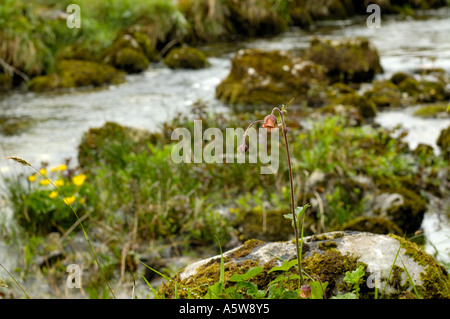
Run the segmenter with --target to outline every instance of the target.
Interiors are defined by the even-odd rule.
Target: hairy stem
[[[284,137],[287,156],[288,165],[289,173],[290,186],[291,196],[291,207],[293,218],[295,238],[298,267],[301,286],[304,284],[304,279],[302,273],[301,258],[302,250],[299,246],[299,232],[295,210],[295,203],[294,194],[293,181],[291,164],[289,146],[287,136],[287,132],[286,125],[284,119],[283,112],[279,108],[275,107],[272,111],[272,115],[275,110],[279,112],[282,123],[282,129]],[[302,224],[302,231],[303,229],[303,222]],[[303,241],[302,244],[303,247]],[[303,230],[302,233],[303,235]]]

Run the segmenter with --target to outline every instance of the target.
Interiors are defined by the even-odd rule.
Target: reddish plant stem
[[[293,218],[295,238],[297,258],[299,274],[301,285],[303,285],[304,281],[302,273],[301,258],[301,252],[299,246],[299,231],[297,222],[297,218],[295,212],[295,203],[294,194],[293,181],[291,164],[289,146],[287,136],[287,128],[284,119],[283,112],[276,106],[272,111],[272,115],[277,110],[280,116],[282,123],[282,129],[284,137],[288,163],[289,175],[291,195],[291,207]]]

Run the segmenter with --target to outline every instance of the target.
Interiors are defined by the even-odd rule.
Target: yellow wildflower
[[[52,191],[49,195],[50,198],[52,199],[58,196],[58,192],[54,191]]]
[[[28,175],[28,180],[29,182],[33,182],[36,181],[36,175],[30,175],[29,177]]]
[[[65,164],[61,164],[61,165],[54,167],[50,170],[53,172],[55,172],[59,170],[60,171],[65,171],[67,169],[67,165]]]
[[[59,179],[55,181],[54,184],[56,187],[59,187],[64,185],[64,181],[60,179]]]
[[[40,171],[40,175],[41,174],[45,176],[47,175],[47,170],[44,168],[43,167]]]
[[[85,182],[86,176],[85,174],[79,174],[81,175],[74,176],[72,179],[73,183],[77,186],[81,186]]]
[[[40,185],[41,185],[45,186],[50,184],[50,181],[47,179],[42,180],[40,181]]]
[[[71,197],[66,197],[64,198],[64,202],[66,205],[70,205],[74,203],[76,198],[75,196],[69,196]]]

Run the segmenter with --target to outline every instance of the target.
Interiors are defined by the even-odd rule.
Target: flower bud
[[[301,286],[300,296],[303,298],[310,298],[311,296],[311,287],[307,284]]]
[[[245,143],[245,142],[238,147],[238,151],[241,153],[245,153],[249,148]]]

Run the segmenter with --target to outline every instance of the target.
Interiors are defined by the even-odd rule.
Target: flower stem
[[[299,246],[299,231],[297,222],[297,218],[295,212],[295,206],[294,193],[292,172],[289,147],[287,136],[287,132],[286,125],[284,119],[283,112],[276,106],[272,111],[272,113],[277,110],[280,115],[282,123],[282,129],[284,137],[287,156],[290,183],[291,199],[291,207],[293,218],[295,238],[296,249],[298,265],[299,274],[300,280],[300,284],[303,285],[304,283],[304,279],[302,275],[301,257],[302,251]],[[302,238],[303,236],[303,222],[302,224]],[[303,241],[302,244],[303,247]]]

